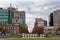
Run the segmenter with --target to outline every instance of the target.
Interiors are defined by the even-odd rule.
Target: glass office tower
[[[13,14],[12,10],[10,8],[6,9],[0,8],[0,23],[3,24],[7,24],[5,25],[9,24],[12,24]]]
[[[6,9],[0,8],[0,23],[3,24],[8,24],[8,9]]]
[[[25,11],[20,11],[20,18],[19,22],[21,27],[23,27],[25,23]]]
[[[12,20],[14,16],[14,14],[12,10],[14,10],[12,8],[8,8],[8,23],[11,24],[12,24]]]

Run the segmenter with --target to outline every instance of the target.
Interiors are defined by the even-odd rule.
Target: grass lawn
[[[2,38],[2,40],[60,40],[60,38]]]

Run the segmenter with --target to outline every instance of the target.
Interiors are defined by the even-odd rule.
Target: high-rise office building
[[[53,12],[53,22],[54,26],[60,26],[60,10],[57,10]]]
[[[23,27],[25,24],[25,11],[20,11],[20,18],[19,22],[21,27]]]
[[[52,26],[60,26],[60,17],[59,19],[60,15],[60,10],[55,10],[57,11],[53,11],[53,13],[51,13],[49,17],[50,17],[49,20],[49,25]]]
[[[49,16],[49,25],[52,26],[53,26],[53,14],[52,12]]]
[[[8,10],[8,23],[11,24],[12,24],[14,16],[14,12],[12,7],[9,7]]]
[[[0,23],[3,24],[8,24],[8,9],[6,9],[0,8]]]
[[[12,8],[5,9],[1,8],[0,9],[0,23],[8,25],[6,24],[12,24],[12,21],[14,14],[12,10]]]

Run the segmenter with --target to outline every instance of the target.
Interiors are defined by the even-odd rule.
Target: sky
[[[49,23],[49,14],[54,11],[60,9],[60,0],[0,0],[0,7],[4,8],[8,8],[10,5],[11,3],[12,5],[12,7],[18,8],[19,11],[25,11],[26,13],[26,23],[28,26],[29,32],[31,32],[34,26],[35,20],[35,18],[44,18],[42,19],[47,20],[48,23],[47,24]]]

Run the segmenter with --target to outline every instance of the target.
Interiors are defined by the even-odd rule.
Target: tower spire
[[[12,7],[12,4],[10,4],[10,7]]]

